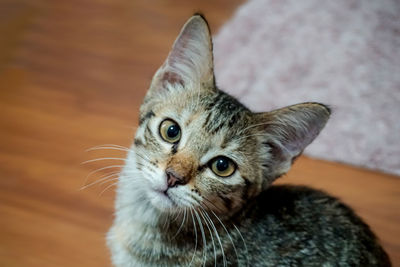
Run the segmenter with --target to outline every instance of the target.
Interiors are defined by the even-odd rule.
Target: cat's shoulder
[[[308,186],[298,185],[280,184],[282,185],[275,185],[271,186],[260,194],[259,201],[263,201],[272,202],[286,206],[311,205],[322,203],[332,203],[341,202],[338,198],[322,190],[312,188]]]
[[[368,243],[373,242],[376,238],[366,223],[354,212],[352,208],[337,198],[321,190],[314,189],[306,186],[282,185],[276,185],[269,188],[259,195],[259,196],[253,203],[254,207],[249,210],[248,218],[253,218],[252,222],[256,228],[263,229],[269,229],[271,235],[283,233],[288,235],[293,234],[293,238],[301,233],[309,234],[314,232],[313,239],[324,240],[338,240],[337,244],[344,244],[351,239],[360,241],[363,240]]]
[[[292,185],[273,185],[260,194],[256,202],[260,206],[265,213],[283,216],[287,216],[291,214],[295,215],[296,214],[302,217],[305,216],[313,216],[316,214],[323,216],[324,215],[347,216],[355,216],[355,214],[351,208],[345,204],[339,199],[323,191],[306,186]]]
[[[247,208],[247,214],[243,214],[249,224],[243,228],[252,229],[245,233],[253,239],[258,239],[260,244],[264,244],[260,251],[269,251],[271,255],[282,255],[276,252],[283,248],[295,251],[308,251],[309,255],[316,255],[320,253],[330,257],[334,261],[339,254],[347,254],[355,265],[370,266],[390,266],[390,260],[379,244],[376,237],[366,223],[347,205],[337,198],[323,191],[304,186],[284,185],[274,185],[262,192]],[[292,255],[289,257],[304,257],[297,255]]]

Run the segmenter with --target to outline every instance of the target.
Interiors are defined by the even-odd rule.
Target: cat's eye
[[[214,158],[210,163],[210,167],[213,172],[217,175],[223,177],[227,177],[231,175],[235,172],[236,168],[236,166],[233,161],[228,158],[223,156],[221,156]]]
[[[179,126],[175,121],[169,119],[165,119],[160,125],[159,132],[163,140],[170,143],[176,143],[180,140],[181,136],[181,130]]]

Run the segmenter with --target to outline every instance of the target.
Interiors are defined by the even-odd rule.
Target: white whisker
[[[208,222],[207,221],[206,217],[204,216],[207,214],[202,213],[204,212],[199,211],[204,220],[209,231],[212,242],[214,254],[214,265],[215,267],[217,263],[216,256],[216,249],[215,247],[213,235]],[[216,232],[214,227],[212,227],[216,236],[217,237],[218,237],[218,233]],[[211,222],[209,223],[211,224],[213,223]],[[221,249],[223,250],[222,246]],[[224,256],[224,253],[223,254]]]
[[[89,184],[83,186],[78,190],[83,190],[89,187],[108,179],[116,175],[119,175],[119,171],[117,172],[113,172],[108,174],[107,176],[99,178],[99,179]]]
[[[115,177],[117,178],[107,179],[107,180],[100,183],[100,185],[102,185],[111,181],[114,181],[119,179],[119,177]]]
[[[189,208],[191,215],[194,228],[195,236],[195,247],[192,258],[188,266],[192,266],[191,265],[193,261],[197,250],[197,246],[198,242],[197,240],[198,238],[197,233],[197,229],[195,221],[193,214],[193,209]]]
[[[237,228],[235,224],[231,224],[234,226],[242,240],[245,248],[246,262],[246,266],[248,266],[248,251],[246,243],[241,233],[238,228]]]
[[[137,152],[136,151],[135,156],[136,156],[146,161],[150,161],[150,159],[147,155],[143,155]]]
[[[117,149],[117,148],[122,150],[125,151],[129,151],[129,148],[123,146],[112,144],[105,144],[101,145],[95,146],[91,148],[84,150],[87,152],[94,150],[96,150],[106,148],[110,148],[110,149],[112,148]]]
[[[196,210],[193,209],[193,211],[197,219],[202,236],[203,242],[203,262],[202,266],[205,266],[207,258],[207,243],[205,234],[204,229],[202,225],[200,217],[196,211]]]
[[[88,178],[95,173],[99,172],[106,169],[117,168],[121,168],[125,166],[123,165],[111,165],[109,166],[103,167],[95,170],[88,174],[87,178]]]
[[[178,229],[176,233],[173,237],[172,239],[174,239],[180,232],[184,224],[185,224],[186,218],[187,209],[185,208],[184,207],[183,212],[184,213],[182,221],[179,228]]]
[[[109,160],[123,160],[124,162],[125,158],[108,157],[107,157],[103,158],[98,158],[90,160],[85,161],[80,164],[85,164],[98,161]]]
[[[110,147],[106,146],[100,146],[98,147],[94,147],[86,150],[86,152],[88,152],[98,150],[114,150],[128,152],[133,151],[133,150],[125,148]]]
[[[231,236],[229,232],[223,223],[217,215],[211,210],[210,210],[213,215],[214,215],[221,225],[227,234],[229,239],[230,239],[230,243],[231,242],[235,252],[237,259],[238,263],[239,261],[238,254],[236,248],[236,247]]]
[[[119,183],[117,182],[115,183],[113,183],[106,187],[99,195],[99,197],[101,197],[103,193],[113,186],[117,185]]]

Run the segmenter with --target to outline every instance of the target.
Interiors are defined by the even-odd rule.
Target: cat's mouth
[[[168,190],[155,190],[158,195],[160,195],[161,198],[167,199],[173,203],[174,203],[170,196],[169,197]]]
[[[171,197],[168,191],[169,190],[156,189],[152,189],[151,192],[150,196],[152,204],[159,209],[163,211],[175,208],[178,206],[175,201]]]

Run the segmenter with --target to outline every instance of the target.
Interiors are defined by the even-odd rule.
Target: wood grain
[[[2,0],[0,4],[0,214],[0,266],[110,266],[109,253],[105,245],[104,236],[112,221],[114,196],[112,183],[96,184],[84,190],[79,190],[83,184],[93,182],[118,169],[122,162],[118,160],[107,160],[81,164],[86,160],[102,157],[123,157],[124,153],[108,150],[84,151],[91,147],[103,144],[114,144],[129,146],[137,123],[138,109],[153,73],[165,58],[172,43],[186,19],[194,12],[201,11],[206,14],[214,33],[232,14],[242,0],[151,1],[105,0],[36,1]],[[288,176],[279,182],[306,184],[323,189],[339,197],[356,209],[361,216],[368,222],[381,239],[396,266],[400,265],[400,214],[399,210],[400,190],[400,180],[396,177],[338,164],[305,158],[300,158]]]

